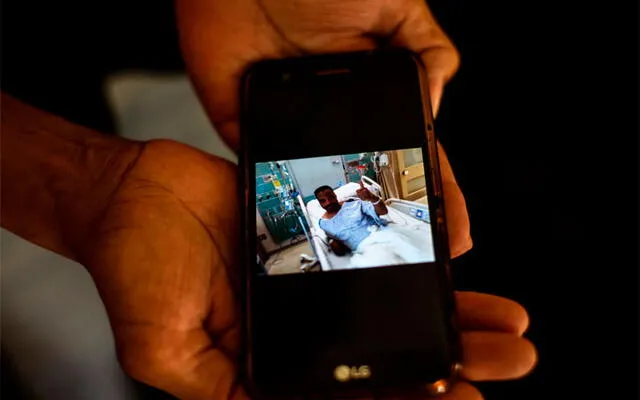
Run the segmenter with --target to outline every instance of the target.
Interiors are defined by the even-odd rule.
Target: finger
[[[335,16],[335,3],[308,2],[302,7],[295,2],[259,2],[247,0],[231,1],[176,1],[177,20],[183,57],[195,88],[210,118],[220,135],[230,147],[237,150],[239,142],[239,94],[241,77],[250,64],[263,59],[292,57],[307,53],[330,53],[374,49],[376,44],[372,38],[362,35],[367,24],[362,15],[354,19],[354,13],[341,8],[342,19]],[[330,14],[332,18],[331,28],[327,29],[326,20],[321,17]],[[347,32],[348,34],[332,34],[332,32]],[[354,12],[362,7],[356,4]],[[292,36],[287,33],[302,33]],[[275,13],[277,21],[272,19]]]
[[[361,189],[365,189],[364,185],[362,180],[359,180],[359,184],[361,188]]]
[[[439,107],[444,85],[455,73],[459,66],[459,55],[453,44],[442,30],[424,1],[415,0],[408,9],[403,9],[399,14],[404,16],[391,39],[391,43],[397,46],[402,46],[419,54],[425,66],[432,111],[435,117]],[[450,251],[452,257],[457,257],[470,250],[473,245],[470,234],[470,226],[464,197],[456,181],[448,159],[442,147],[439,143],[440,164],[446,212]]]
[[[514,334],[521,337],[529,326],[529,317],[524,307],[514,301],[501,297],[488,294],[472,292],[456,292],[456,303],[459,323],[461,330],[477,330],[496,331]]]
[[[425,1],[416,0],[412,2],[407,12],[391,41],[395,45],[407,48],[420,55],[421,59],[425,66],[427,78],[427,83],[431,100],[431,106],[434,116],[437,115],[444,86],[453,76],[459,67],[460,61],[459,54],[451,41],[438,24],[428,7]]]
[[[237,150],[239,143],[239,84],[246,67],[259,59],[279,56],[278,51],[272,43],[272,38],[267,35],[260,35],[260,30],[265,21],[259,18],[260,12],[255,2],[244,0],[232,1],[178,1],[175,5],[182,52],[191,79],[208,115],[221,137],[232,149]]]
[[[450,251],[451,257],[457,257],[469,251],[473,246],[470,230],[470,223],[465,200],[460,188],[457,183],[447,156],[441,144],[438,141],[438,149],[440,170],[445,207],[445,211]]]
[[[463,358],[461,374],[465,379],[476,381],[486,381],[505,380],[521,378],[532,370],[537,362],[537,353],[534,346],[526,339],[511,334],[495,332],[477,332],[464,332],[461,336],[463,351]]]
[[[440,400],[483,400],[483,397],[479,390],[469,383],[464,381],[457,381],[453,386],[450,392],[443,396],[439,397]]]
[[[453,384],[448,393],[435,397],[427,397],[427,399],[450,400],[483,400],[483,396],[478,389],[468,382],[460,380]],[[402,396],[399,395],[389,398],[393,400],[416,399],[420,399],[424,398],[424,392],[418,393],[407,393]]]
[[[246,394],[237,382],[236,364],[229,359],[224,353],[212,347],[206,332],[202,330],[184,332],[172,331],[155,332],[152,336],[141,330],[140,335],[129,334],[130,339],[136,337],[140,339],[138,343],[129,342],[126,352],[121,354],[120,358],[123,369],[133,378],[185,400],[216,399],[249,400]]]
[[[220,334],[211,334],[211,330],[209,332],[212,337],[213,346],[221,351],[231,360],[235,362],[239,362],[242,355],[241,352],[241,344],[242,336],[241,327],[236,325]]]
[[[439,76],[433,77],[428,77],[427,82],[427,87],[429,94],[429,98],[431,106],[432,115],[434,119],[437,117],[444,89],[445,84],[445,80]]]

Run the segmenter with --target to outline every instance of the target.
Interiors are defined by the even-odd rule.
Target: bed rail
[[[312,249],[314,256],[316,260],[321,261],[319,256],[321,252],[319,252],[316,246],[316,240],[315,229],[312,224],[307,210],[302,197],[299,193],[296,199],[302,211],[303,216],[307,223],[307,226],[309,226],[309,232],[304,228],[303,221],[300,221],[306,237]],[[326,259],[323,254],[321,258]],[[297,218],[301,218],[299,214]]]
[[[302,197],[299,193],[296,199],[302,211],[304,217],[307,221],[309,224],[310,227],[311,225],[311,221],[307,210]]]

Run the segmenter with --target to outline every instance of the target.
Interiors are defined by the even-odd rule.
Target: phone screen
[[[435,255],[423,157],[421,147],[405,149],[381,149],[348,154],[333,154],[315,157],[256,162],[256,230],[261,244],[268,252],[268,257],[262,257],[257,274],[269,275],[336,271],[435,262]]]
[[[414,60],[355,56],[314,62],[293,61],[256,70],[250,78],[246,95],[244,172],[248,256],[248,335],[253,379],[265,385],[288,382],[289,386],[337,387],[435,380],[446,376],[456,355],[451,352],[449,323],[451,304],[447,303],[446,246],[439,190],[435,180],[433,142],[426,133],[432,128],[422,94],[421,81]]]

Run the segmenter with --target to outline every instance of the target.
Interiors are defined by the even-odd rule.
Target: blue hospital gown
[[[371,232],[370,227],[374,226],[381,227],[386,226],[387,222],[383,220],[376,214],[375,209],[372,203],[367,201],[356,200],[349,202],[345,202],[338,213],[332,219],[320,219],[319,225],[329,236],[342,241],[353,251],[357,249],[361,242],[369,236]]]

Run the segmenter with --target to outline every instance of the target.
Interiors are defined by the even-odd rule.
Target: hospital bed
[[[305,207],[300,196],[299,201],[310,228],[309,235],[313,249],[323,271],[344,269],[349,267],[350,255],[338,256],[330,250],[326,233],[319,226],[319,221],[326,211],[320,205],[317,199],[309,201]],[[380,217],[390,222],[411,227],[415,229],[424,231],[425,242],[431,239],[431,231],[428,205],[416,202],[392,198],[384,200],[387,206],[388,214]],[[360,188],[360,184],[351,182],[334,190],[339,201],[344,201],[350,198],[357,198],[356,191]],[[382,197],[382,188],[370,178],[363,176],[361,180],[364,186],[378,197]]]

